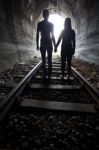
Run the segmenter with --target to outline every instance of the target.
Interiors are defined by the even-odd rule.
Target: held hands
[[[55,52],[56,54],[57,50],[57,45],[55,45],[54,53]]]

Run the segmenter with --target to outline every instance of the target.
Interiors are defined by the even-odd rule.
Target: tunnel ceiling
[[[8,68],[12,66],[17,62],[22,62],[31,59],[35,56],[39,56],[38,52],[36,50],[35,40],[37,23],[42,15],[42,11],[44,8],[48,8],[51,14],[55,12],[64,17],[69,16],[67,17],[71,17],[72,21],[73,28],[75,29],[76,33],[76,52],[75,56],[83,59],[89,61],[97,63],[99,62],[99,9],[99,0],[46,0],[16,0],[18,1],[10,0],[1,0],[0,3],[0,56],[0,71],[6,70]]]

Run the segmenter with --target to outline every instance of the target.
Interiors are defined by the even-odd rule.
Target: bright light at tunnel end
[[[59,35],[64,26],[63,27],[64,23],[64,18],[57,14],[53,14],[49,16],[49,21],[53,23],[54,25],[54,33],[56,38],[58,38]]]
[[[64,18],[57,14],[51,14],[49,17],[49,21],[53,23],[54,25],[54,32],[56,43],[57,41],[59,36],[64,27]],[[60,46],[59,44],[58,53],[60,56]]]

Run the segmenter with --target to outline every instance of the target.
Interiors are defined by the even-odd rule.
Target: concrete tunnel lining
[[[50,7],[52,7],[52,12],[54,8],[58,10],[57,11],[61,16],[65,16],[64,13],[67,16],[71,17],[74,29],[75,29],[76,33],[76,50],[78,54],[76,55],[75,53],[75,56],[87,61],[92,62],[99,64],[99,27],[98,29],[99,21],[99,15],[98,17],[99,11],[99,1],[97,0],[91,1],[93,0],[59,0],[56,4],[55,0],[27,0],[29,1],[21,0],[16,1],[10,0],[1,0],[0,3],[0,56],[0,72],[5,70],[13,66],[16,62],[21,62],[35,58],[33,57],[35,56],[39,56],[38,52],[36,50],[35,39],[37,22],[38,22],[43,9],[48,7],[50,1]]]

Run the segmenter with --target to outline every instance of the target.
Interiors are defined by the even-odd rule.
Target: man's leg
[[[42,63],[43,75],[43,77],[46,77],[47,73],[46,68],[46,49],[45,49],[41,47],[40,50],[41,51]]]

